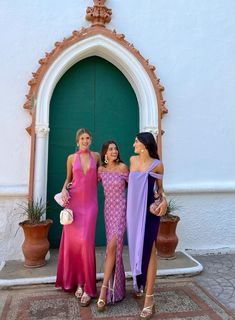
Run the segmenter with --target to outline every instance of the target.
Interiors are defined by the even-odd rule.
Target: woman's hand
[[[163,197],[161,202],[158,207],[157,207],[155,211],[157,216],[162,216],[166,214],[167,210],[167,202],[165,197]]]
[[[61,193],[61,197],[63,201],[65,207],[69,202],[69,197],[70,199],[69,192],[65,189],[63,189]]]

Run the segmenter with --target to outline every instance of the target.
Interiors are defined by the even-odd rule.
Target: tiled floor
[[[118,320],[127,319],[132,320],[137,319],[144,301],[133,299],[132,294],[131,281],[127,281],[127,296],[123,301],[107,307],[106,311],[102,313],[96,311],[96,305],[94,299],[88,308],[80,307],[78,302],[72,293],[66,293],[60,290],[56,290],[53,285],[41,285],[24,288],[18,288],[14,290],[9,290],[0,320],[52,320],[77,319],[88,320],[95,319]],[[216,320],[223,319],[233,319],[233,315],[217,301],[209,295],[191,279],[186,280],[166,281],[160,280],[155,293],[155,302],[157,311],[153,319],[158,319],[207,320],[212,319]]]
[[[235,254],[221,254],[219,255],[212,255],[198,256],[194,257],[203,265],[203,272],[195,277],[195,279],[202,287],[207,289],[212,295],[222,303],[230,308],[235,313]]]
[[[162,277],[157,279],[157,288],[155,294],[155,300],[158,311],[153,319],[188,320],[235,319],[235,254],[223,254],[219,255],[214,255],[194,256],[203,265],[203,269],[202,273],[187,278],[182,274],[176,277],[168,276]],[[78,302],[71,292],[70,294],[55,289],[53,284],[2,287],[0,291],[0,320],[12,320],[16,319],[29,320],[81,319],[84,320],[92,319],[121,320],[130,320],[137,319],[143,302],[134,300],[132,296],[132,283],[131,279],[127,279],[127,296],[125,300],[113,306],[109,307],[105,313],[97,313],[94,299],[89,308],[80,308]],[[12,278],[16,273],[16,269],[23,277],[26,273],[28,277],[35,277],[34,273],[40,273],[32,269],[23,269],[21,262],[17,268],[16,262],[12,264],[12,269],[8,268],[5,276]],[[50,270],[52,276],[55,274],[56,254],[52,255],[51,264],[49,269],[39,269],[47,275]],[[179,260],[171,261],[171,266],[181,263],[178,256]],[[166,270],[169,264],[165,265],[166,261],[161,266],[162,270]],[[99,263],[102,263],[102,256]],[[176,267],[182,267],[181,264]],[[100,287],[100,281],[97,286]]]

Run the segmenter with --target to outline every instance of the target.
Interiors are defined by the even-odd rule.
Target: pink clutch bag
[[[62,199],[62,195],[61,197],[62,194],[61,193],[57,193],[54,197],[55,201],[61,206],[64,207],[65,205],[63,200]]]
[[[149,210],[151,213],[155,214],[157,213],[156,210],[159,205],[161,202],[161,198],[156,192],[155,197],[155,201],[150,205]]]

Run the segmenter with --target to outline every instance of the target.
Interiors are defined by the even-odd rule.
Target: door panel
[[[48,184],[47,195],[49,210],[47,215],[54,221],[49,234],[49,239],[52,247],[58,247],[61,235],[61,226],[59,222],[59,216],[60,208],[53,199],[54,194],[60,191],[64,182],[66,174],[66,161],[68,154],[74,153],[76,148],[75,135],[78,128],[83,127],[88,128],[91,132],[93,140],[91,150],[100,151],[103,142],[112,139],[117,142],[121,152],[121,157],[127,165],[129,157],[133,152],[132,144],[135,136],[138,131],[139,118],[138,117],[138,106],[136,97],[134,91],[125,77],[117,68],[107,61],[101,58],[95,56],[82,60],[69,69],[59,81],[53,93],[50,105],[50,127],[49,146],[48,169]],[[103,194],[101,186],[98,186],[99,212],[97,221],[96,238],[96,245],[105,245],[105,236],[103,216]]]

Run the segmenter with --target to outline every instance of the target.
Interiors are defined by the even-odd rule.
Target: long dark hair
[[[139,141],[144,144],[144,145],[148,151],[151,158],[159,159],[158,150],[157,144],[152,133],[148,132],[140,132],[142,133],[138,133],[136,136]]]
[[[116,142],[112,140],[109,140],[104,143],[103,143],[101,151],[101,158],[102,166],[106,167],[105,159],[105,155],[107,152],[108,148],[110,144],[115,144],[116,147],[118,152],[117,163],[122,162],[123,162],[120,157],[120,152],[118,146]]]

